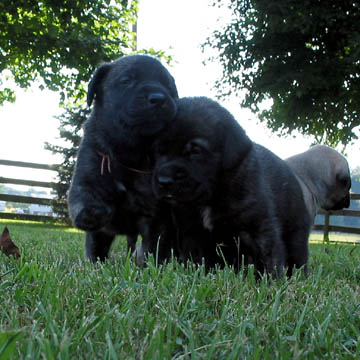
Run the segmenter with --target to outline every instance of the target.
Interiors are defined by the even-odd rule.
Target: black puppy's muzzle
[[[155,107],[160,107],[164,105],[167,100],[167,96],[163,93],[158,91],[159,92],[152,92],[148,94],[147,99],[148,102],[150,106]]]
[[[156,109],[165,109],[170,106],[173,106],[173,101],[170,94],[169,90],[164,87],[159,83],[155,82],[146,82],[139,85],[140,91],[144,97],[145,102],[146,102],[149,109],[153,108]]]
[[[141,96],[136,99],[136,108],[138,113],[141,117],[154,120],[159,121],[164,124],[164,121],[167,122],[171,120],[175,117],[177,111],[177,107],[175,101],[171,96],[169,91],[164,87],[160,84],[153,83],[149,83],[142,86],[139,95]]]
[[[141,136],[153,136],[164,130],[165,126],[174,119],[177,111],[177,107],[175,102],[171,97],[167,89],[158,84],[154,84],[150,85],[139,85],[134,94],[127,104],[124,112],[129,116],[129,125],[136,128],[137,133]]]

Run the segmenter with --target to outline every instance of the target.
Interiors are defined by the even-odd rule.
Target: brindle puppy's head
[[[252,144],[242,128],[228,111],[216,102],[204,97],[184,98],[178,101],[178,114],[167,130],[157,141],[155,145],[155,158],[156,162],[153,177],[153,190],[158,199],[176,205],[186,204],[201,205],[206,205],[213,195],[216,185],[224,172],[236,167],[250,149]]]

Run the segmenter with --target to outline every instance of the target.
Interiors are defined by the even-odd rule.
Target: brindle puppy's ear
[[[87,101],[88,106],[90,107],[94,98],[95,97],[97,101],[102,102],[103,92],[101,85],[106,75],[110,69],[111,68],[111,64],[104,64],[99,67],[95,72],[88,86]]]
[[[225,123],[223,123],[224,127],[223,132],[223,170],[229,170],[233,168],[239,164],[244,157],[245,157],[252,147],[252,142],[246,134],[244,130],[236,120],[233,118]]]

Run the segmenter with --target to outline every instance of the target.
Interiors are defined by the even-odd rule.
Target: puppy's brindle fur
[[[152,57],[141,55],[125,56],[112,63],[100,66],[94,75],[89,85],[87,101],[90,107],[95,97],[95,104],[91,114],[84,127],[84,135],[79,150],[75,169],[69,194],[69,212],[75,226],[86,231],[86,253],[91,261],[104,260],[108,257],[110,247],[117,234],[128,234],[128,246],[134,251],[138,232],[146,240],[149,235],[149,223],[154,210],[154,198],[151,191],[151,172],[152,164],[148,154],[153,141],[175,117],[176,107],[174,99],[178,97],[174,79],[160,62]]]
[[[296,174],[303,189],[304,195],[309,212],[313,220],[319,207],[324,210],[338,210],[350,207],[350,197],[351,179],[349,167],[346,158],[335,150],[325,145],[317,145],[304,152],[285,159],[285,160]]]
[[[175,238],[175,247],[179,257],[184,259],[204,257],[210,266],[221,263],[221,257],[230,264],[238,266],[243,253],[253,263],[258,272],[281,276],[284,267],[288,267],[288,274],[291,275],[293,267],[306,267],[308,256],[308,237],[311,223],[298,181],[286,163],[268,150],[250,140],[242,128],[228,111],[212,100],[200,96],[200,98],[186,98],[178,100],[178,115],[167,131],[156,143],[156,163],[153,180],[154,191],[161,203],[171,204],[178,236],[163,237],[162,241],[169,242]],[[219,244],[222,254],[218,252]]]

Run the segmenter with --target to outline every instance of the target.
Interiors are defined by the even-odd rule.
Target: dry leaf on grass
[[[14,244],[10,236],[10,235],[9,231],[7,227],[5,227],[2,234],[1,233],[0,242],[0,251],[2,251],[5,255],[9,256],[11,255],[15,257],[15,258],[19,258],[20,256],[20,251],[18,247]]]

